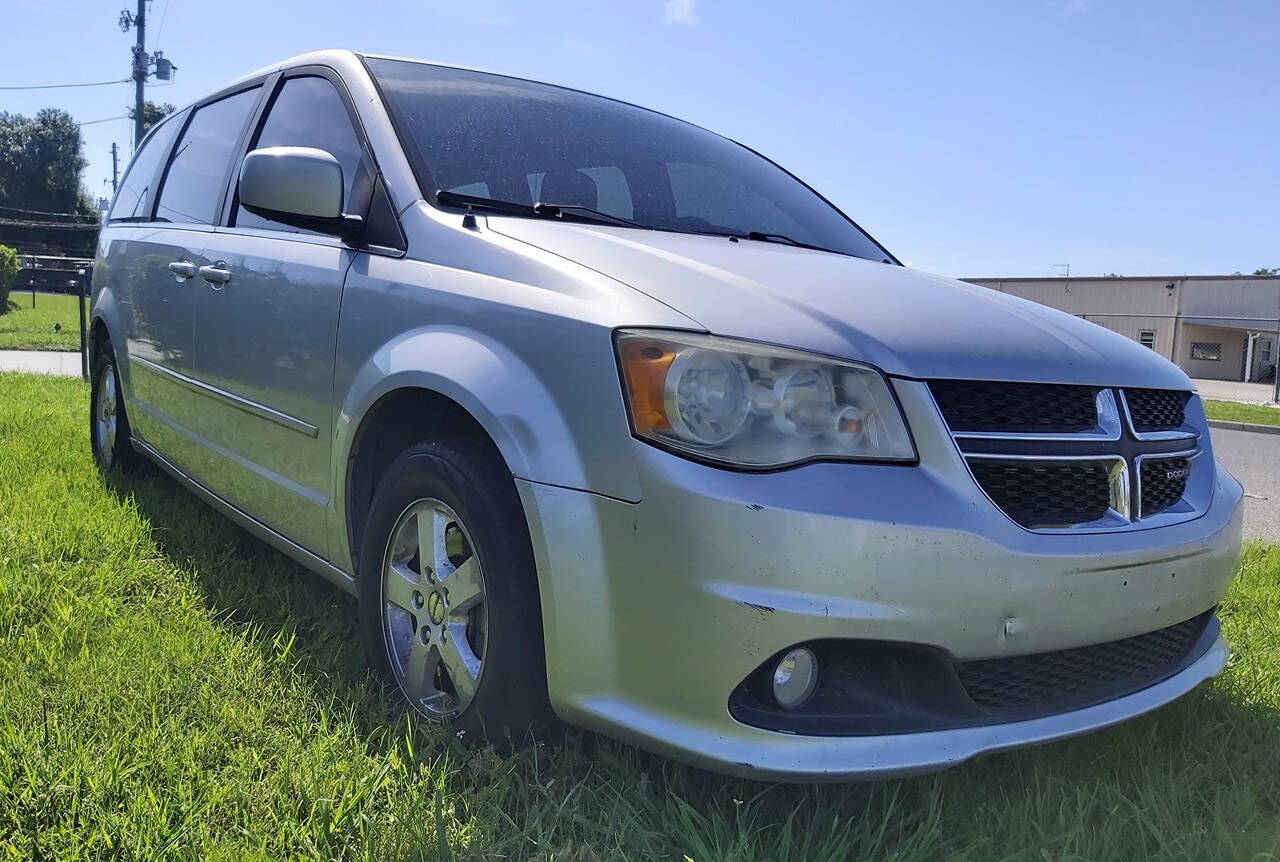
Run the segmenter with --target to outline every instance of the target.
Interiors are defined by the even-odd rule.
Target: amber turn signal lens
[[[634,430],[637,434],[669,430],[671,426],[665,408],[664,388],[668,371],[675,357],[674,351],[664,349],[654,344],[635,339],[627,339],[619,343],[619,352],[630,403]]]

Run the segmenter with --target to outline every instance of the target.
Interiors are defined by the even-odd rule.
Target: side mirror
[[[363,231],[363,218],[343,213],[343,174],[341,165],[333,155],[321,149],[301,147],[269,147],[248,152],[242,163],[239,181],[239,202],[247,210],[267,219],[296,227],[340,236],[348,242],[357,241]]]

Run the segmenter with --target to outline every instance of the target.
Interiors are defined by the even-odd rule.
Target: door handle
[[[168,270],[175,275],[177,281],[182,282],[196,275],[197,271],[197,266],[193,263],[180,260],[168,263]]]
[[[225,261],[219,261],[214,264],[201,266],[198,270],[201,278],[208,283],[216,287],[220,287],[230,281],[232,277],[231,271],[227,269]]]

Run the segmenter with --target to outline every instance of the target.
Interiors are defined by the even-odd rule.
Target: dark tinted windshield
[[[415,167],[432,192],[444,191],[529,205],[539,203],[590,208],[659,230],[740,235],[756,232],[878,261],[890,256],[831,205],[779,167],[734,142],[687,123],[631,105],[562,88],[507,77],[398,60],[370,59],[368,64],[382,88]]]

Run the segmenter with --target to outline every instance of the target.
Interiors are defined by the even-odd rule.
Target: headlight
[[[690,333],[626,330],[617,334],[617,346],[633,430],[638,437],[708,460],[742,467],[769,468],[818,459],[912,461],[917,457],[903,417],[880,371],[867,366],[749,342]]]

